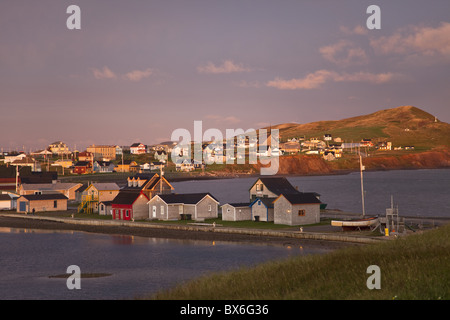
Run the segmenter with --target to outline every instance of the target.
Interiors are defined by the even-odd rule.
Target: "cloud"
[[[222,63],[222,65],[215,66],[212,62],[209,62],[205,65],[197,67],[197,69],[198,73],[207,74],[227,74],[232,73],[247,72],[251,71],[251,69],[243,66],[242,64],[237,64],[230,60],[227,60]]]
[[[367,35],[369,30],[365,27],[359,25],[357,26],[356,26],[352,29],[349,28],[344,26],[341,26],[340,29],[341,32],[347,35]]]
[[[147,78],[154,73],[150,68],[143,70],[134,70],[124,74],[122,76],[116,74],[112,70],[105,66],[103,69],[99,69],[95,68],[92,69],[93,74],[96,79],[118,79],[119,77],[120,76],[122,79],[130,81],[135,82],[141,81],[142,79]]]
[[[102,70],[96,69],[97,68],[92,69],[94,76],[97,79],[116,79],[117,77],[118,76],[107,67],[105,65]]]
[[[366,72],[350,73],[346,73],[340,74],[333,71],[323,70],[319,70],[315,72],[308,74],[305,78],[286,80],[280,78],[270,81],[266,84],[269,87],[273,87],[282,90],[307,90],[319,88],[323,84],[330,81],[337,82],[365,82],[375,84],[381,84],[389,82],[399,77],[399,75],[392,73],[378,73],[378,74]]]
[[[132,81],[137,82],[145,78],[148,78],[151,74],[152,76],[152,70],[149,68],[145,70],[135,70],[125,74],[124,77],[126,79]]]
[[[351,42],[347,40],[342,40],[337,43],[332,45],[322,47],[318,50],[322,54],[323,58],[338,65],[346,67],[345,66],[366,64],[369,60],[367,56],[365,51],[361,48],[357,47]]]
[[[448,57],[450,54],[450,23],[444,21],[440,26],[435,28],[429,27],[412,27],[400,29],[390,36],[377,38],[370,41],[371,46],[379,53],[386,54],[404,54],[408,55],[417,54],[424,56],[441,56]]]
[[[280,78],[276,78],[274,81],[270,81],[265,85],[272,87],[283,90],[309,89],[313,89],[317,88],[328,80],[332,78],[335,73],[330,71],[324,70],[320,70],[313,73],[308,74],[306,77],[299,79],[284,80]]]

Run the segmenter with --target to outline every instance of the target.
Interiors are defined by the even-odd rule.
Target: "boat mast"
[[[360,169],[361,183],[361,187],[362,205],[362,214],[364,218],[365,216],[365,199],[364,194],[363,177],[363,170],[365,170],[365,168],[362,163],[362,158],[361,153],[359,154],[360,160]]]

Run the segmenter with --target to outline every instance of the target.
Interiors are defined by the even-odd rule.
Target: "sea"
[[[309,243],[301,246],[205,241],[163,239],[54,230],[50,231],[27,229],[0,228],[0,300],[102,300],[131,299],[172,287],[185,281],[213,272],[232,270],[273,260],[287,259],[294,256],[325,253],[332,250]],[[366,214],[384,214],[386,208],[390,207],[392,199],[400,215],[414,217],[450,217],[450,169],[434,169],[430,170],[404,170],[364,172],[363,177]],[[319,193],[321,201],[327,204],[327,208],[347,212],[362,213],[361,178],[359,172],[343,175],[286,177],[299,191]],[[229,202],[245,202],[249,200],[248,191],[257,178],[243,178],[176,182],[172,184],[178,193],[199,192],[209,192],[223,204]],[[65,278],[55,278],[51,276],[66,274],[69,266],[77,266],[83,274],[107,274],[107,276],[95,278],[80,278],[80,288],[70,289]]]
[[[386,209],[391,207],[391,201],[398,210],[400,216],[411,217],[450,217],[450,169],[418,169],[414,170],[364,171],[362,179],[359,171],[346,174],[319,176],[286,176],[289,182],[301,192],[315,192],[319,194],[321,202],[326,203],[328,209],[351,213],[362,214],[363,210],[362,197],[364,193],[364,212],[368,215],[385,215]],[[173,182],[174,192],[180,193],[201,192],[210,192],[221,204],[247,202],[249,201],[249,190],[258,178],[251,177],[247,178]]]

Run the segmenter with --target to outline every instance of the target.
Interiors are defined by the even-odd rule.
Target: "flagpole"
[[[361,184],[361,189],[362,203],[362,207],[363,217],[365,217],[365,202],[363,180],[363,170],[365,170],[364,166],[362,164],[362,157],[360,153],[360,166]]]

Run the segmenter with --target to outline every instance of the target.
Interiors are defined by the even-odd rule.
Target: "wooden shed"
[[[223,205],[222,206],[222,220],[227,221],[247,221],[252,220],[252,217],[250,203],[227,203]]]

